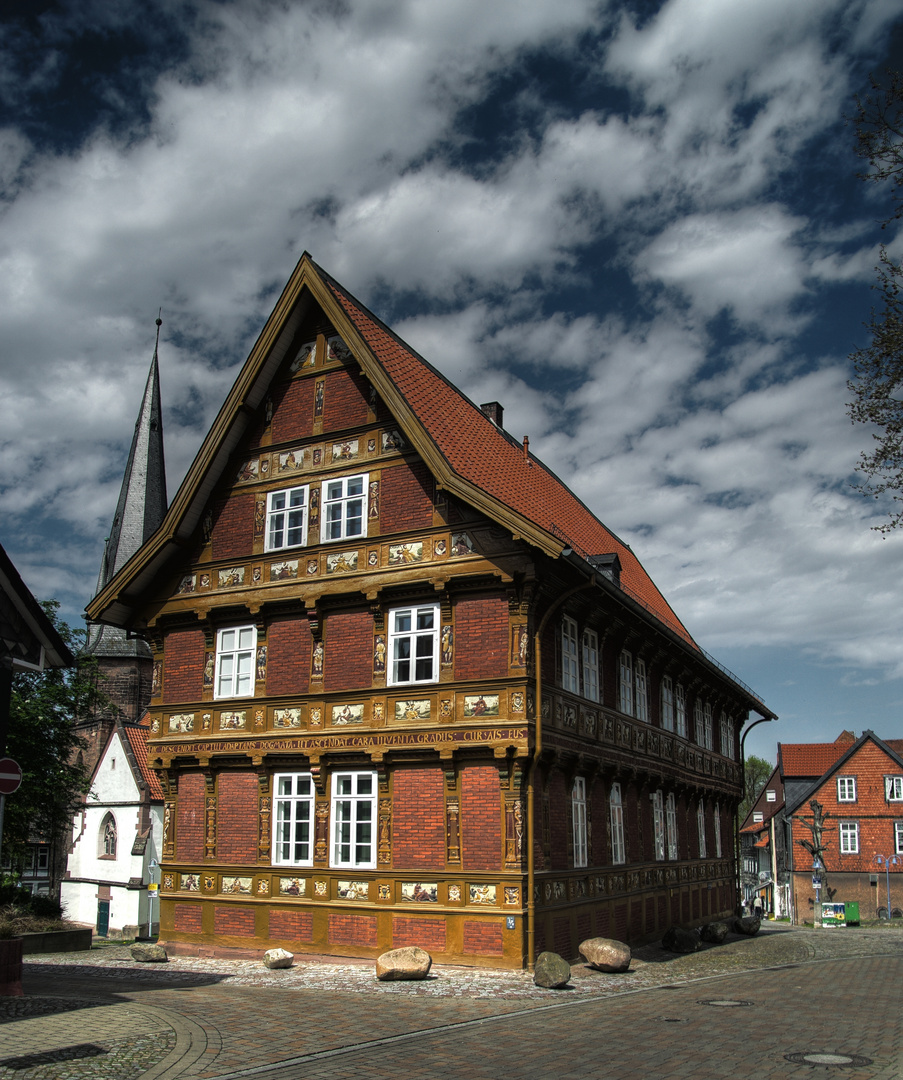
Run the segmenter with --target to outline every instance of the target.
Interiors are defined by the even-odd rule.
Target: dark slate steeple
[[[159,526],[165,516],[167,504],[158,362],[159,333],[162,319],[158,317],[155,348],[141,406],[137,420],[117,506],[109,537],[106,542],[96,592],[100,592]],[[85,652],[100,657],[151,657],[146,644],[138,639],[128,638],[125,631],[120,628],[89,623]]]

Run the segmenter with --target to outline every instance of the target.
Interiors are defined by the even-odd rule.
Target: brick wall
[[[393,781],[393,861],[395,869],[444,869],[446,850],[444,794],[444,777],[440,767],[400,769],[395,771]]]
[[[324,672],[324,688],[328,691],[367,688],[372,684],[373,645],[373,618],[368,611],[331,613],[325,620],[324,641],[325,649]]]
[[[253,542],[255,503],[255,495],[250,492],[242,492],[216,504],[214,512],[214,522],[211,538],[213,559],[243,558],[251,554]]]
[[[564,777],[558,770],[552,770],[547,783],[550,799],[551,845],[551,869],[568,869],[568,794]]]
[[[176,859],[187,862],[198,862],[204,858],[205,798],[204,777],[199,773],[183,773],[179,775],[178,790],[176,841]]]
[[[216,906],[214,912],[214,930],[217,935],[250,937],[254,937],[254,912],[251,908],[231,906]]]
[[[361,372],[348,369],[330,371],[325,377],[323,421],[324,430],[333,430],[366,424],[368,411],[369,382]]]
[[[464,870],[500,870],[501,852],[500,802],[499,774],[495,766],[470,765],[463,768],[461,777],[462,801],[461,821],[463,866]]]
[[[202,905],[195,903],[174,903],[174,930],[183,932],[202,933]]]
[[[472,954],[493,955],[503,955],[503,932],[501,923],[486,923],[470,921],[465,921],[463,925],[463,952]]]
[[[554,943],[554,951],[565,959],[570,960],[572,956],[573,949],[569,918],[565,916],[555,918],[553,923],[554,929],[553,939]]]
[[[887,802],[885,795],[885,776],[902,775],[903,771],[887,754],[871,741],[866,741],[796,812],[811,821],[812,812],[808,804],[811,798],[817,798],[830,818],[823,835],[829,886],[835,888],[830,871],[880,873],[883,891],[885,870],[875,865],[874,854],[893,855],[895,851],[894,821],[903,821],[903,802]],[[859,854],[841,854],[839,828],[841,822],[858,822]],[[812,839],[811,832],[794,819],[793,824],[793,848],[796,853],[795,864],[798,868],[803,855],[798,841]],[[838,776],[855,778],[855,801],[838,801],[837,780]],[[892,888],[895,874],[903,871],[891,867]],[[838,894],[843,901],[850,898]],[[880,906],[887,906],[885,897]],[[893,906],[903,906],[894,900]]]
[[[393,921],[393,947],[416,946],[430,951],[443,952],[447,950],[447,937],[445,919],[432,919],[395,917]]]
[[[380,512],[380,527],[382,535],[413,529],[428,528],[432,523],[433,498],[432,500],[433,480],[426,466],[421,462],[410,464],[403,462],[390,468],[384,468],[381,473]]]
[[[329,942],[335,944],[357,945],[371,947],[375,947],[377,943],[377,920],[375,916],[366,916],[331,914],[328,921]]]
[[[165,648],[163,702],[167,703],[196,700],[202,697],[205,644],[203,632],[199,629],[172,630],[166,635]]]
[[[230,864],[256,862],[259,812],[258,803],[258,788],[256,774],[243,772],[222,772],[218,781],[217,820],[217,857],[220,862]]]
[[[455,604],[455,653],[454,674],[457,679],[504,677],[508,670],[508,646],[509,628],[507,599],[499,595],[473,598],[462,598]]]
[[[312,916],[310,912],[278,911],[269,911],[269,938],[293,941],[311,941],[313,937],[312,926]]]
[[[305,378],[292,381],[281,386],[273,388],[273,400],[274,410],[271,429],[273,443],[287,442],[309,437],[313,431],[313,419],[315,378]]]
[[[267,692],[269,696],[303,694],[308,692],[311,660],[311,634],[306,620],[293,618],[273,620],[267,631],[268,654],[267,659]]]

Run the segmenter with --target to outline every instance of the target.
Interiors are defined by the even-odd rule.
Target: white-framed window
[[[633,715],[633,665],[631,653],[625,650],[620,653],[619,664],[619,710],[629,715]]]
[[[903,854],[903,821],[896,821],[894,824],[895,850],[895,854]]]
[[[573,831],[573,849],[574,867],[578,868],[587,866],[588,861],[587,848],[588,833],[587,826],[586,794],[585,777],[575,777],[573,785],[571,798],[572,804]]]
[[[903,776],[885,776],[885,789],[887,801],[903,801]]]
[[[579,680],[577,630],[576,622],[568,616],[563,616],[561,630],[561,666],[562,688],[575,694],[579,692]]]
[[[776,789],[766,789],[766,803],[772,803],[776,802]]]
[[[637,657],[635,665],[635,715],[640,721],[648,722],[647,685],[645,663],[643,659]]]
[[[626,855],[624,831],[623,809],[620,785],[614,782],[611,787],[609,804],[610,808],[612,863],[617,864],[623,864],[626,860]]]
[[[583,631],[582,642],[583,677],[583,693],[586,698],[596,702],[600,701],[598,636],[595,631],[587,629]]]
[[[723,756],[728,757],[732,756],[730,746],[730,736],[732,729],[731,723],[725,711],[722,710],[720,722],[720,751]]]
[[[657,861],[665,861],[665,818],[663,794],[660,789],[650,794],[652,804],[654,848],[654,856]]]
[[[677,734],[683,738],[687,738],[687,726],[686,697],[684,687],[678,683],[675,689],[675,724]]]
[[[841,821],[839,825],[840,854],[858,854],[859,850],[859,826],[858,822],[845,822]]]
[[[707,701],[704,706],[703,714],[704,728],[704,745],[706,749],[712,750],[714,745],[713,732],[713,718],[712,707]]]
[[[672,680],[670,676],[663,676],[661,683],[661,725],[663,729],[671,731],[674,730],[674,693]]]
[[[755,811],[753,814],[753,823],[763,823],[764,819],[763,812],[759,811]]]
[[[270,551],[307,545],[308,497],[308,485],[296,487],[268,493],[265,532],[265,550]]]
[[[98,854],[100,858],[111,860],[116,858],[117,850],[117,830],[115,818],[111,812],[107,812],[101,822],[98,834]]]
[[[694,718],[695,740],[698,745],[704,746],[704,733],[703,710],[702,701],[697,698],[694,704]]]
[[[668,858],[670,860],[677,860],[678,856],[678,839],[677,816],[675,794],[669,793],[666,800],[666,823]]]
[[[697,809],[697,826],[698,832],[699,858],[707,858],[706,829],[704,800],[699,799]]]
[[[284,773],[273,775],[274,801],[272,859],[274,865],[311,866],[313,861],[314,792],[311,773]]]
[[[736,728],[734,718],[730,716],[725,716],[726,726],[727,749],[724,751],[726,756],[732,759],[736,759]]]
[[[341,772],[332,775],[332,855],[331,866],[337,868],[373,869],[376,864],[375,830],[377,798],[377,780],[375,772]]]
[[[716,858],[722,858],[722,844],[721,821],[720,804],[716,803],[714,809],[714,822],[715,852]]]
[[[364,474],[327,481],[323,484],[323,505],[324,523],[322,539],[327,542],[363,536],[366,532],[367,508],[368,474]]]
[[[435,682],[438,678],[438,660],[440,633],[439,605],[420,605],[391,610],[389,614],[389,649],[390,663],[388,675],[388,685],[400,685]]]
[[[254,694],[255,679],[256,627],[252,625],[218,630],[216,643],[215,698],[242,697]]]
[[[839,802],[855,802],[857,798],[856,789],[856,777],[840,776],[837,779],[837,797]]]

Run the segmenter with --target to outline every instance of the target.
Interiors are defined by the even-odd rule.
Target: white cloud
[[[850,495],[844,484],[863,436],[845,421],[844,343],[833,357],[804,339],[811,322],[829,313],[833,290],[868,280],[875,256],[865,210],[852,223],[823,191],[810,207],[793,182],[809,168],[816,139],[834,155],[849,136],[836,128],[863,60],[850,49],[873,50],[896,13],[888,1],[669,0],[639,28],[612,5],[579,0],[438,4],[425,0],[357,0],[345,6],[242,3],[197,5],[186,60],[155,80],[147,132],[136,121],[126,137],[101,128],[75,150],[39,152],[14,124],[0,132],[0,218],[0,503],[6,544],[41,590],[91,591],[149,361],[157,306],[165,308],[161,358],[167,455],[174,489],[300,252],[305,248],[477,401],[502,400],[507,430],[530,443],[638,552],[703,645],[791,642],[841,662],[901,673],[901,620],[884,585],[900,541],[879,541],[868,529],[875,507]],[[581,90],[579,107],[525,79],[524,54],[542,47]],[[467,113],[520,78],[518,99],[501,110],[485,156]],[[87,539],[68,546],[36,537],[41,527]],[[731,340],[712,336],[711,322],[728,314]],[[57,75],[56,61],[39,73],[45,90]]]

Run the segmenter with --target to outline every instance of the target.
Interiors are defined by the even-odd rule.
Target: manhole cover
[[[785,1059],[794,1063],[826,1067],[858,1067],[872,1064],[872,1059],[859,1055],[852,1055],[812,1051],[813,1052],[796,1053],[784,1055]]]
[[[753,1005],[751,1001],[732,999],[707,999],[696,1002],[701,1005],[730,1008],[735,1007],[749,1007]]]

